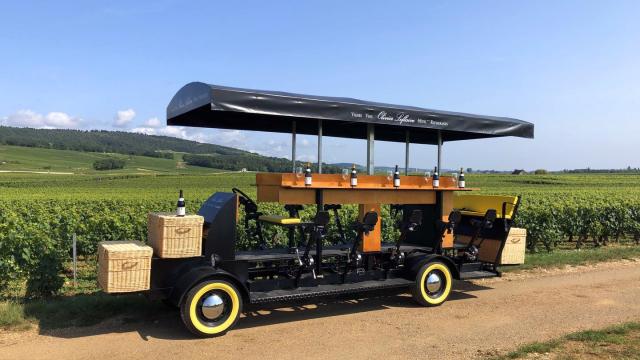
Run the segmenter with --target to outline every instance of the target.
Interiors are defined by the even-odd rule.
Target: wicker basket
[[[501,265],[508,265],[523,264],[525,259],[526,235],[526,229],[520,228],[511,228],[501,256]]]
[[[188,215],[180,217],[170,213],[149,213],[148,218],[148,242],[153,249],[157,257],[164,258],[181,258],[199,256],[201,255],[202,241],[202,233],[204,218],[198,215]]]
[[[141,291],[150,289],[151,258],[153,251],[151,247],[147,246],[140,242],[132,241],[110,241],[100,243],[98,248],[99,266],[98,281],[101,288],[108,293],[117,293]]]

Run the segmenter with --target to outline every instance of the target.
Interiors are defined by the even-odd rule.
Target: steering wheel
[[[258,208],[258,205],[247,195],[244,192],[237,188],[232,188],[232,192],[238,195],[239,197],[239,202],[245,207],[245,211],[248,213],[253,213],[257,212]]]

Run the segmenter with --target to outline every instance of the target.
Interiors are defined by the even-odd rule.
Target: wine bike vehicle
[[[237,322],[244,305],[275,302],[386,289],[406,289],[420,305],[439,306],[449,297],[454,279],[470,279],[499,276],[500,256],[520,203],[519,196],[471,196],[472,189],[464,186],[464,177],[440,176],[442,147],[444,142],[510,136],[533,138],[534,124],[511,118],[485,116],[363,101],[347,98],[326,97],[233,88],[195,82],[186,85],[177,92],[167,107],[167,125],[292,133],[292,173],[256,173],[257,195],[255,199],[238,189],[213,194],[198,211],[204,219],[201,254],[187,258],[169,259],[154,256],[151,263],[151,295],[179,307],[183,322],[190,331],[199,336],[212,336],[225,333]],[[366,174],[357,174],[355,167],[344,174],[322,173],[322,136],[367,140]],[[374,139],[406,143],[404,176],[397,171],[391,176],[374,174]],[[437,166],[433,174],[409,175],[409,143],[437,145]],[[313,170],[296,171],[296,134],[318,135],[318,161]],[[381,222],[381,209],[388,205],[396,217],[399,236],[388,243],[381,240]],[[288,233],[287,246],[270,248],[263,232],[265,226],[280,226]],[[237,251],[238,228],[249,226],[256,246],[250,251]],[[346,225],[340,215],[348,203],[357,205],[359,216],[355,223]],[[280,203],[288,216],[270,215],[261,210],[261,203]],[[333,222],[340,241],[334,244],[327,242],[328,225]],[[305,206],[313,206],[314,216],[305,220],[299,216]]]

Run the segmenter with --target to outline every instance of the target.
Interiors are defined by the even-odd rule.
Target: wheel
[[[416,282],[413,289],[413,297],[415,301],[424,306],[437,306],[441,304],[446,300],[450,293],[452,284],[452,277],[449,268],[442,262],[436,261],[425,264],[421,267],[416,276]]]
[[[236,323],[242,310],[242,297],[238,290],[231,283],[221,280],[205,280],[190,289],[181,305],[181,318],[187,329],[196,335],[203,337],[209,337],[223,334]]]

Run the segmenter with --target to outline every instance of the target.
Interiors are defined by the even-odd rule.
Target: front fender
[[[249,292],[245,284],[232,274],[224,270],[211,267],[212,266],[200,266],[189,270],[180,276],[179,276],[168,299],[173,305],[179,306],[182,302],[187,292],[194,286],[200,282],[207,279],[218,279],[225,280],[233,284],[240,292],[244,300],[247,300]]]

